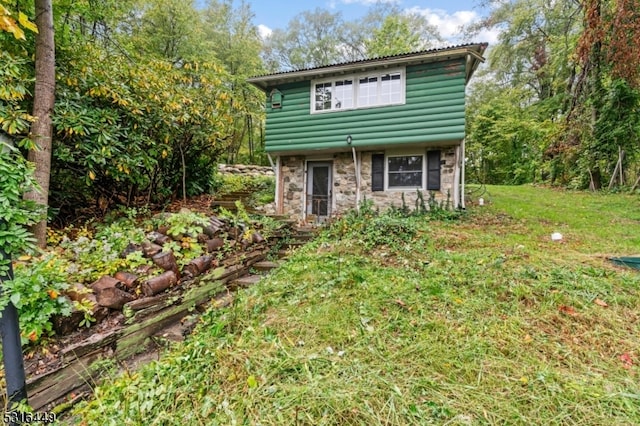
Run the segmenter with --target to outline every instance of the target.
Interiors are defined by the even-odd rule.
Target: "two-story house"
[[[426,200],[428,194],[435,194],[440,199],[449,199],[453,208],[464,207],[465,88],[475,70],[482,61],[487,44],[466,44],[456,46],[253,77],[247,80],[266,93],[266,149],[276,168],[276,206],[278,213],[301,219],[323,219],[358,206],[365,197],[382,209],[391,205],[400,206],[403,192],[407,204],[413,207],[418,191],[422,191]]]

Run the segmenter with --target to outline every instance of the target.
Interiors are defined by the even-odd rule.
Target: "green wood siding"
[[[284,85],[276,87],[283,95],[281,108],[272,110],[267,104],[266,147],[267,152],[297,151],[348,148],[346,137],[351,134],[355,147],[431,142],[457,141],[463,139],[465,124],[465,64],[463,59],[412,66],[406,68],[406,104],[389,106],[310,114],[310,81]]]

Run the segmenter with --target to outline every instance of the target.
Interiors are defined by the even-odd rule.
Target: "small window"
[[[400,73],[396,73],[392,74],[386,74],[381,77],[380,92],[380,104],[392,104],[401,102],[402,98],[402,92],[401,77]]]
[[[388,184],[388,188],[421,188],[423,184],[423,155],[412,155],[410,156],[398,156],[388,157],[387,162]]]

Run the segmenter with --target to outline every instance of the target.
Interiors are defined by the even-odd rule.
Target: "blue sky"
[[[473,41],[494,43],[498,33],[488,31],[480,34],[473,40],[463,40],[458,37],[458,28],[462,25],[476,21],[486,13],[479,6],[479,0],[385,0],[396,4],[402,9],[420,13],[431,23],[438,27],[443,37],[450,43],[468,42]],[[318,8],[341,12],[344,19],[351,20],[362,17],[376,0],[248,0],[256,16],[254,21],[263,34],[268,34],[270,30],[278,28],[285,28],[290,19],[301,12]]]

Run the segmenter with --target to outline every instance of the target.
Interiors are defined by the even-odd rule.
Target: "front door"
[[[307,179],[307,199],[306,211],[307,215],[313,215],[319,218],[327,218],[331,210],[331,206],[332,162],[308,162],[307,167],[308,172]]]

